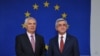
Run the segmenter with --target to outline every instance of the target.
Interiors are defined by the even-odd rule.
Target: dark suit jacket
[[[67,33],[66,40],[64,45],[64,49],[62,53],[60,53],[58,41],[58,36],[56,36],[49,41],[49,47],[48,52],[48,56],[80,56],[78,44],[78,42],[76,38],[68,34]]]
[[[45,50],[45,46],[43,37],[37,34],[35,34],[36,40],[35,51],[34,53],[30,42],[28,37],[26,33],[25,34],[21,34],[17,36],[16,37],[16,43],[15,47],[16,53],[17,56],[44,56]]]

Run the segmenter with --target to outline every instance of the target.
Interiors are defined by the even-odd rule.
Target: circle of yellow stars
[[[48,8],[50,4],[48,1],[45,1],[43,4],[45,8]],[[35,3],[36,4],[32,4],[34,5],[32,6],[34,10],[38,10],[39,9],[39,5]],[[57,3],[54,7],[55,11],[59,11],[60,9],[60,7]],[[31,13],[28,11],[25,12],[25,17],[28,18],[26,17],[30,17]],[[61,15],[63,19],[67,18],[67,14],[65,12],[61,14]],[[23,29],[25,27],[24,23],[23,25],[22,23]]]
[[[33,8],[34,10],[38,10],[39,9],[39,5],[35,3],[34,5],[33,3]],[[46,1],[43,3],[44,7],[47,7],[45,8],[49,7],[50,3],[47,1]],[[54,8],[56,11],[60,10],[60,7],[57,3],[54,7]],[[62,18],[65,18],[63,19],[67,18],[67,14],[65,12],[61,14]],[[25,14],[25,17],[30,17],[31,13],[27,11]]]

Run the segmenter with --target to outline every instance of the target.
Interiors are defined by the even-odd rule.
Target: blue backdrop
[[[55,23],[56,19],[62,17],[61,14],[66,13],[67,15],[67,17],[65,18],[68,22],[70,26],[68,32],[73,35],[77,37],[79,42],[79,46],[81,55],[90,55],[90,7],[91,7],[90,5],[91,1],[89,0],[0,0],[0,56],[14,56],[15,54],[15,39],[16,35],[20,34],[25,32],[25,29],[22,28],[22,25],[26,17],[25,13],[28,11],[30,14],[30,16],[35,17],[37,21],[37,28],[36,32],[44,36],[45,42],[47,45],[48,43],[50,38],[51,38],[58,33],[56,31],[55,28]],[[43,3],[46,1],[48,1],[49,5],[48,7],[44,7]],[[39,6],[37,10],[34,9],[33,6],[35,3]],[[55,10],[54,6],[57,4],[59,6],[60,6],[59,10]]]

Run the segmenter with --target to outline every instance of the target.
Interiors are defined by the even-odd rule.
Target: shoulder
[[[35,33],[36,38],[40,39],[44,39],[45,38],[41,35],[36,33],[36,35]]]
[[[43,39],[43,36],[39,34],[36,33],[36,35],[35,33],[36,37],[42,37]]]
[[[68,39],[75,41],[77,41],[77,37],[74,36],[70,34],[67,35]]]
[[[57,35],[53,37],[49,40],[49,42],[53,42],[57,41],[58,37]]]
[[[15,37],[21,37],[27,35],[26,33],[21,33],[23,34],[19,34]]]
[[[27,34],[25,33],[21,33],[23,34],[18,34],[16,37],[17,39],[25,37],[27,37]]]
[[[16,42],[20,43],[20,41],[21,41],[27,37],[27,34],[25,33],[21,34],[18,34],[15,39],[16,41]]]

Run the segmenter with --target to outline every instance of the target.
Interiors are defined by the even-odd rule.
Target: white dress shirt
[[[31,35],[33,35],[34,41],[36,41],[35,38],[35,34],[30,34],[28,31],[27,33],[28,37],[31,43],[32,36],[31,38]]]
[[[62,35],[59,34],[58,35],[58,39],[59,49],[60,47],[60,41],[62,36],[63,36],[63,41],[65,45],[65,43],[67,34],[66,33]]]

